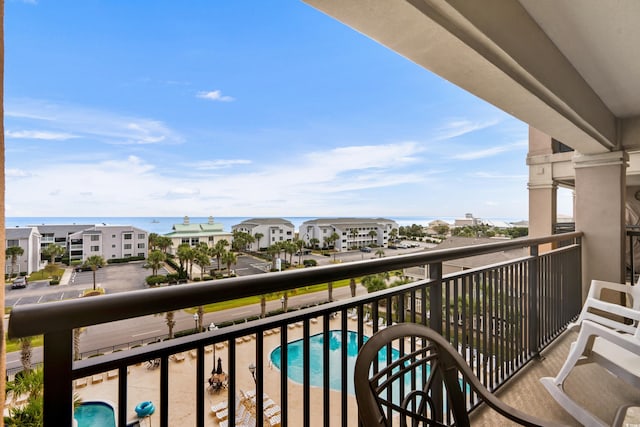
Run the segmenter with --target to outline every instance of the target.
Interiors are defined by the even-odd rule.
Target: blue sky
[[[527,219],[527,126],[300,1],[177,1],[43,0],[6,0],[5,5],[5,70],[6,216],[426,216],[459,217],[470,211],[477,217]]]

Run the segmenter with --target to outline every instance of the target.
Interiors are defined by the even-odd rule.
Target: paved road
[[[155,315],[87,327],[81,337],[81,353],[104,351],[138,341],[148,342],[158,337],[165,337],[168,333],[164,315]],[[47,282],[33,282],[25,289],[6,289],[6,304],[11,306],[28,303],[36,303],[78,297],[81,291],[92,287],[93,281],[92,272],[81,272],[74,275],[68,285],[48,286]],[[145,288],[144,278],[151,273],[142,267],[143,261],[127,264],[111,265],[96,271],[96,282],[109,293]],[[253,305],[205,314],[204,325],[260,315],[260,304]],[[319,264],[330,264],[333,260],[345,262],[376,258],[375,254],[356,251],[350,251],[327,257],[319,255],[305,255],[303,259],[317,259]],[[263,260],[249,256],[240,256],[236,270],[238,275],[259,274],[267,267]],[[306,305],[327,300],[327,291],[290,297],[289,302],[290,307]],[[175,318],[176,322],[175,331],[190,329],[194,327],[193,315],[183,311],[178,311]],[[20,366],[20,356],[18,351],[7,355],[7,366],[9,370]],[[334,288],[334,300],[350,298],[350,287]],[[424,250],[424,243],[422,248],[403,249],[397,250],[385,249],[387,256]],[[267,311],[281,309],[280,299],[267,302]],[[33,358],[34,363],[42,361],[42,353],[40,348],[34,349]],[[366,293],[365,289],[359,286],[358,294]]]

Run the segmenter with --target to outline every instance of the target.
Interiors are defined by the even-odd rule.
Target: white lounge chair
[[[578,320],[570,328],[581,328],[577,339],[572,345],[564,364],[555,378],[545,377],[540,380],[551,395],[567,412],[584,425],[595,426],[605,426],[610,425],[591,413],[585,408],[574,401],[564,390],[563,384],[575,366],[590,363],[597,363],[619,378],[636,387],[640,387],[640,310],[636,309],[640,303],[640,297],[636,297],[640,290],[640,285],[630,286],[594,280]],[[604,301],[600,298],[603,288],[623,293],[632,298],[632,308]],[[601,313],[594,312],[593,309],[601,310]]]
[[[621,318],[625,317],[629,319],[633,318],[633,314],[629,314],[629,309],[634,310],[640,310],[640,280],[635,286],[631,286],[617,283],[598,280],[592,280],[590,287],[589,292],[577,321],[569,325],[567,329],[578,329],[584,320],[590,320],[606,326],[615,330],[634,334],[636,325],[625,323]],[[603,291],[608,292],[610,297],[613,293],[626,296],[627,306],[622,305],[602,300],[602,295]]]

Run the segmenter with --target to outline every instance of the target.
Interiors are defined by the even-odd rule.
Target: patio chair
[[[582,321],[577,340],[572,345],[567,358],[564,364],[555,378],[545,377],[540,380],[550,394],[567,412],[584,425],[597,426],[605,426],[609,425],[572,399],[564,390],[564,383],[575,366],[591,363],[597,363],[622,380],[640,389],[640,329],[637,325],[640,320],[640,311],[624,308],[625,317],[632,320],[636,326],[619,324],[618,328],[632,329],[632,333],[616,330],[588,319]]]
[[[483,386],[460,355],[450,343],[435,331],[423,325],[411,323],[404,323],[390,326],[374,334],[360,350],[355,364],[354,383],[359,415],[364,426],[389,426],[393,424],[403,426],[470,426],[467,404],[472,389],[477,397],[506,418],[524,426],[550,426],[555,424],[524,413],[502,402]],[[406,344],[407,336],[423,343],[420,347]],[[443,404],[439,405],[437,396],[441,396]],[[391,355],[391,364],[385,361]],[[466,393],[462,390],[465,383]]]
[[[582,308],[580,315],[576,321],[568,325],[568,329],[577,330],[584,320],[589,320],[606,326],[614,330],[633,334],[635,332],[636,322],[629,322],[629,320],[634,319],[634,311],[640,310],[640,283],[634,286],[598,280],[592,280],[588,295]],[[624,295],[625,299],[629,307],[603,300],[602,295],[603,291],[607,291],[610,295],[615,292],[620,295]]]

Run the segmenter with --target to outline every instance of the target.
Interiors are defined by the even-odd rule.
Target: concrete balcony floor
[[[507,384],[496,393],[499,398],[510,405],[525,412],[547,420],[574,426],[582,425],[564,411],[538,380],[543,377],[555,377],[563,364],[569,351],[570,344],[577,338],[577,332],[567,331],[552,343],[542,354],[543,358],[532,362]],[[620,380],[596,364],[589,364],[576,367],[565,383],[565,392],[601,419],[610,424],[613,422],[618,408],[623,405],[635,403],[640,406],[640,390]],[[472,422],[473,426],[505,426],[516,425],[488,408],[481,408],[473,414]],[[628,425],[640,425],[640,419],[627,419]]]

